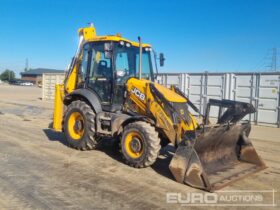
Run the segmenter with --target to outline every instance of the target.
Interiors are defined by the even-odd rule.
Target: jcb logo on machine
[[[134,88],[130,91],[137,96],[140,100],[144,101],[145,99],[145,95],[139,90],[140,89]]]

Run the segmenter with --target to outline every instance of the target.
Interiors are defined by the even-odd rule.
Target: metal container
[[[42,79],[42,100],[54,100],[55,90],[55,85],[63,83],[65,76],[65,74],[63,73],[44,73]]]
[[[280,72],[250,72],[240,73],[242,72],[234,73],[212,73],[204,72],[202,73],[162,73],[158,75],[158,82],[168,87],[172,84],[180,88],[199,109],[201,113],[205,113],[206,106],[209,98],[220,99],[227,99],[245,102],[253,104],[257,111],[256,113],[246,116],[243,120],[248,120],[255,124],[280,127]],[[210,116],[217,116],[217,108],[210,111]]]

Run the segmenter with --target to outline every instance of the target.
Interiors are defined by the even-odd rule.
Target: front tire
[[[74,101],[68,106],[64,116],[63,125],[64,132],[68,143],[72,147],[79,150],[91,150],[96,148],[98,143],[95,130],[95,113],[89,105],[83,101],[79,100]]]
[[[142,121],[137,121],[139,122],[134,122],[129,124],[124,127],[124,129],[121,140],[121,151],[124,159],[127,164],[133,167],[137,168],[141,168],[151,166],[156,160],[158,156],[160,148],[160,140],[158,136],[158,133],[153,126],[146,122]]]

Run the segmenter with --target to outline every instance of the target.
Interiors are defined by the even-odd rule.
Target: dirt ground
[[[219,209],[223,207],[208,207],[202,206],[190,207],[167,203],[166,198],[166,193],[196,193],[204,192],[175,182],[167,167],[172,157],[162,154],[152,167],[143,169],[134,169],[124,164],[108,142],[103,143],[100,149],[92,151],[78,151],[68,147],[62,134],[54,132],[48,128],[52,120],[52,102],[45,102],[41,100],[41,89],[36,87],[27,87],[0,85],[0,166],[1,170],[0,177],[0,209],[126,209]],[[240,180],[222,190],[280,190],[280,128],[253,126],[251,135],[252,141],[259,154],[267,164],[268,168],[247,178]],[[233,209],[268,209],[268,207],[226,207]],[[279,192],[275,193],[275,202],[279,204]],[[280,208],[277,206],[272,209]]]

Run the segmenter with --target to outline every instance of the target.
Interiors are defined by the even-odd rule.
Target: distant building
[[[25,72],[22,72],[21,75],[21,80],[25,81],[29,81],[34,83],[34,84],[38,85],[42,83],[42,75],[45,73],[63,73],[66,71],[62,70],[49,69],[41,68],[37,68],[35,69],[31,69]]]

